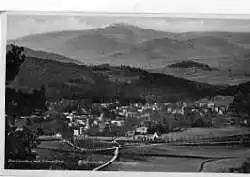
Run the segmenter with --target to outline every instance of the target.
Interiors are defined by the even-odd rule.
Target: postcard
[[[250,23],[250,19],[193,17],[121,14],[74,13],[29,13],[7,12],[5,58],[5,117],[4,170],[82,171],[155,172],[214,173],[250,173]]]

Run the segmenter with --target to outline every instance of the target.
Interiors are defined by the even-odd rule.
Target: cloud
[[[97,28],[109,25],[113,23],[126,23],[131,25],[135,25],[140,27],[171,32],[181,32],[204,31],[217,31],[246,32],[250,32],[250,20],[228,19],[216,19],[182,18],[176,18],[154,17],[142,17],[134,16],[136,17],[126,16],[90,16],[84,15],[86,16],[52,15],[9,15],[7,22],[7,33],[8,39],[12,39],[26,35],[54,31],[68,30],[81,29],[88,29]]]
[[[8,17],[7,26],[7,33],[8,39],[11,39],[19,37],[36,33],[41,33],[53,31],[67,30],[82,29],[89,29],[94,28],[80,20],[76,17],[70,16],[59,16],[61,17],[46,16],[30,17],[24,16],[22,17],[17,17],[19,18],[12,17]]]

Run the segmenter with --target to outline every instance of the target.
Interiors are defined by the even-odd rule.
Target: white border
[[[69,0],[42,0],[38,1],[34,0],[6,0],[5,2],[1,2],[0,10],[27,11],[69,11],[80,12],[84,11],[89,12],[115,12],[122,13],[126,12],[133,13],[197,13],[222,14],[249,14],[249,0]]]
[[[18,13],[31,13],[30,10],[36,13],[47,12],[46,15],[51,14],[55,12],[59,12],[59,14],[66,15],[70,13],[81,15],[83,10],[86,14],[92,11],[91,15],[116,15],[115,13],[121,13],[118,15],[133,16],[163,16],[167,17],[208,18],[219,18],[242,19],[250,19],[250,8],[248,0],[98,0],[54,0],[44,0],[40,1],[30,0],[9,0],[1,3],[0,10],[11,10],[11,13],[16,13],[15,11],[20,11]],[[3,174],[6,176],[33,176],[37,175],[44,176],[84,176],[82,175],[95,176],[127,176],[131,175],[140,177],[145,175],[147,176],[160,175],[158,176],[168,175],[168,177],[182,176],[184,173],[172,173],[150,172],[146,173],[142,172],[100,172],[78,171],[61,171],[35,170],[31,171],[23,170],[7,170],[1,171],[3,164],[4,143],[0,143],[0,175]],[[0,32],[1,50],[0,54],[1,58],[0,69],[0,82],[1,84],[0,95],[2,99],[2,103],[0,107],[0,140],[4,142],[4,119],[5,74],[5,66],[6,22],[6,13],[0,15],[0,26],[1,24]],[[218,176],[238,176],[244,174],[239,174],[191,173],[185,173],[186,176],[211,176],[209,175]]]
[[[26,11],[7,11],[8,15],[42,15],[40,16],[46,15],[67,16],[73,15],[76,16],[114,16],[135,17],[157,17],[178,18],[188,18],[217,19],[244,19],[249,20],[250,18],[250,11],[249,9],[249,14],[223,14],[197,13],[140,13],[135,13],[129,12],[125,13],[121,12],[120,13],[114,12],[102,12],[104,11],[96,12],[98,11],[90,12],[84,11],[80,12],[76,11],[28,11],[24,10]]]
[[[1,57],[0,64],[0,97],[2,100],[0,106],[0,141],[1,139],[0,146],[0,169],[3,168],[4,168],[4,152],[5,146],[4,148],[5,136],[5,94],[5,65],[6,41],[6,32],[7,24],[6,26],[7,20],[6,18],[7,16],[5,12],[1,12],[3,13],[0,13],[0,59]]]

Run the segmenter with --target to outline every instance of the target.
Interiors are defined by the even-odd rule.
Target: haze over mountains
[[[235,76],[236,80],[243,79],[248,80],[250,61],[250,33],[209,32],[172,33],[148,29],[144,29],[134,26],[123,24],[114,24],[103,28],[84,30],[64,31],[30,35],[15,40],[16,44],[36,50],[42,50],[48,52],[52,52],[79,61],[79,63],[94,64],[101,64],[108,63],[112,65],[119,65],[123,64],[148,69],[154,69],[159,68],[182,61],[189,60],[209,65],[209,66],[220,70],[213,77],[221,75],[220,71],[223,71],[223,78],[227,77],[226,81],[230,79],[228,71],[230,70],[231,76]],[[188,78],[186,74],[178,75],[173,75],[184,77],[192,80],[192,78]],[[211,80],[212,79],[205,79],[204,82]],[[172,74],[173,72],[168,72]]]

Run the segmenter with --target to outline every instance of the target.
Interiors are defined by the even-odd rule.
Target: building
[[[79,130],[75,129],[74,131],[74,135],[77,136],[79,135]]]
[[[129,131],[125,134],[127,135],[125,136],[132,137],[135,135],[135,131]]]
[[[119,127],[124,125],[124,120],[112,120],[111,123],[113,125],[119,126]]]
[[[147,127],[143,126],[136,128],[136,133],[142,134],[146,134],[148,129]]]
[[[84,134],[84,127],[80,127],[80,132],[79,133],[80,135]]]
[[[60,133],[56,133],[55,136],[56,138],[61,139],[62,138],[62,134],[59,132]]]
[[[157,133],[155,132],[154,134],[148,137],[148,139],[153,141],[157,139],[159,139],[159,137]]]
[[[148,112],[145,113],[140,115],[140,118],[149,119],[150,119],[150,113]]]

